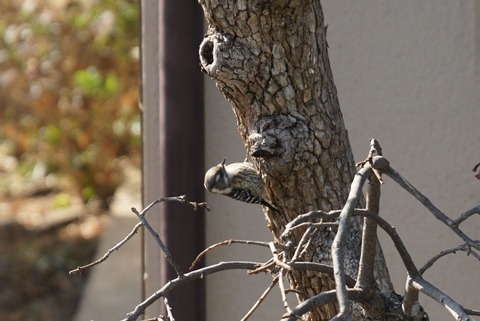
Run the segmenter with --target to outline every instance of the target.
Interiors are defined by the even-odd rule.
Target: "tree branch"
[[[206,253],[213,249],[224,245],[239,244],[244,244],[249,245],[251,244],[260,246],[269,247],[269,243],[267,242],[256,241],[250,240],[239,240],[231,239],[229,240],[225,240],[221,242],[216,243],[208,247],[199,254],[197,256],[195,259],[192,263],[189,269],[192,270],[197,263],[201,260]]]
[[[310,243],[310,241],[313,236],[317,231],[316,227],[310,226],[305,231],[297,246],[294,254],[290,262],[294,262],[300,259],[300,258],[307,248]]]
[[[247,321],[249,318],[263,301],[273,288],[278,282],[279,278],[279,276],[275,276],[272,280],[271,284],[267,287],[267,288],[262,294],[252,307],[240,321]]]
[[[387,221],[382,218],[375,213],[372,213],[366,210],[355,209],[355,215],[361,215],[375,220],[377,225],[385,231],[389,236],[393,242],[396,249],[400,256],[409,276],[412,277],[416,277],[420,276],[420,275],[409,253],[400,237],[397,233],[394,227],[390,225]],[[403,308],[407,315],[411,316],[413,310],[412,307],[418,304],[418,292],[412,288],[407,287],[404,297]]]
[[[281,268],[279,274],[279,283],[278,281],[281,296],[284,309],[286,310],[288,314],[291,314],[292,312],[291,308],[289,306],[288,301],[286,296],[286,292],[287,292],[284,285],[285,269],[283,268]]]
[[[440,258],[449,254],[454,254],[458,251],[463,251],[467,253],[467,256],[471,254],[480,261],[480,255],[474,251],[472,251],[470,247],[466,244],[462,244],[458,246],[457,247],[445,250],[436,255],[429,260],[427,261],[423,267],[419,269],[420,274],[422,274],[429,268]]]
[[[173,258],[167,247],[166,247],[156,231],[153,229],[146,219],[145,215],[153,206],[157,204],[165,201],[170,202],[176,202],[189,204],[195,211],[199,208],[204,208],[210,210],[205,202],[200,203],[187,201],[185,194],[180,196],[168,197],[163,197],[152,202],[144,209],[139,213],[136,208],[132,207],[131,210],[140,218],[141,222],[154,238],[157,243],[162,251],[169,264],[173,267],[179,277],[182,278],[184,277],[184,273],[182,272],[180,267]]]
[[[460,224],[471,216],[475,214],[480,214],[480,204],[468,210],[461,214],[460,214],[458,218],[454,220],[454,222],[456,226],[460,225]]]
[[[79,274],[83,273],[87,269],[103,262],[108,259],[113,252],[118,250],[129,240],[137,233],[139,228],[145,223],[141,220],[141,222],[137,223],[132,230],[124,239],[119,242],[114,246],[107,251],[104,256],[97,260],[86,265],[77,267],[76,269],[69,271],[70,275]],[[205,202],[200,203],[187,201],[185,195],[170,197],[166,197],[158,199],[154,201],[148,205],[139,214],[136,209],[132,208],[132,210],[137,216],[141,215],[143,217],[153,206],[157,204],[165,201],[185,203],[191,205],[195,211],[199,208],[205,208],[206,210],[210,210]],[[158,233],[157,235],[159,240]]]
[[[337,298],[339,305],[339,314],[344,316],[347,320],[351,320],[351,311],[349,299],[347,293],[345,277],[344,257],[344,253],[346,238],[349,231],[349,221],[354,212],[355,207],[361,194],[361,191],[364,183],[371,171],[371,167],[368,165],[357,172],[351,185],[351,189],[346,202],[339,216],[339,223],[338,230],[332,245],[332,260],[337,293]]]
[[[427,281],[420,276],[416,276],[418,277],[412,278],[410,282],[414,288],[423,293],[427,295],[436,301],[444,306],[456,320],[465,321],[473,321],[467,314],[462,306],[455,301],[443,292]]]
[[[180,278],[184,278],[184,273],[182,272],[180,267],[173,258],[170,252],[163,242],[158,234],[151,226],[148,222],[145,217],[145,213],[154,205],[160,202],[162,200],[156,200],[146,207],[143,211],[139,213],[136,208],[133,207],[131,208],[132,212],[136,214],[139,218],[144,227],[147,229],[154,238],[157,243],[162,251],[169,264],[173,267],[177,274]]]
[[[364,289],[372,288],[374,284],[374,268],[376,252],[377,234],[377,225],[375,221],[365,217],[363,228],[361,253],[356,287]],[[380,182],[376,176],[370,175],[368,179],[369,183],[368,188],[366,207],[367,210],[378,215],[379,211],[380,195]]]
[[[288,262],[287,264],[293,269],[314,271],[324,273],[332,277],[334,277],[334,271],[332,266],[324,264],[313,262]],[[347,286],[350,287],[354,287],[355,285],[355,279],[354,279],[347,275],[345,275],[345,281]]]
[[[398,234],[395,228],[388,223],[387,221],[375,214],[365,209],[354,209],[354,215],[358,215],[369,218],[375,221],[377,225],[381,228],[390,236],[407,270],[410,275],[418,275],[419,273],[413,262],[409,253]],[[318,211],[313,211],[300,215],[289,223],[286,227],[291,228],[297,225],[306,222],[307,220],[322,219],[336,219],[342,211],[337,210],[328,212]]]
[[[134,321],[143,313],[146,308],[162,297],[163,297],[175,288],[186,283],[203,277],[210,274],[222,271],[239,269],[248,270],[254,269],[262,264],[257,262],[235,261],[229,261],[227,262],[222,262],[187,273],[185,273],[183,278],[179,277],[168,282],[161,288],[135,307],[134,311],[127,314],[127,317],[121,321]]]
[[[439,220],[446,225],[466,243],[470,246],[480,251],[480,242],[472,240],[464,233],[458,227],[456,223],[449,218],[435,206],[432,202],[405,179],[395,170],[391,166],[384,172],[419,201]]]
[[[175,321],[175,320],[172,313],[172,309],[168,302],[168,300],[165,296],[164,299],[164,304],[166,309],[167,315],[167,320],[170,321]]]
[[[336,290],[329,290],[316,295],[300,303],[292,309],[292,313],[286,315],[281,319],[288,319],[285,321],[296,321],[298,318],[314,309],[319,306],[331,303],[337,302],[337,297]],[[354,301],[361,301],[365,294],[364,290],[358,289],[347,289],[347,294],[349,298]]]
[[[111,248],[99,259],[86,265],[80,266],[73,270],[69,271],[69,275],[80,274],[84,273],[85,270],[101,263],[108,259],[109,257],[113,252],[118,250],[129,240],[137,233],[139,228],[142,226],[142,222],[140,222],[136,224],[132,230],[126,237]]]
[[[465,312],[470,315],[473,315],[480,316],[480,311],[478,310],[476,310],[464,308]]]
[[[341,212],[341,210],[333,210],[329,212],[325,212],[320,210],[311,211],[304,214],[300,214],[288,223],[285,227],[285,229],[281,235],[281,240],[286,241],[293,230],[302,224],[306,223],[311,224],[313,220],[321,219],[336,220]]]

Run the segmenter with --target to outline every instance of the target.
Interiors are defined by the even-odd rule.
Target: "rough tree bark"
[[[281,212],[266,212],[267,221],[274,238],[278,239],[285,225],[299,214],[318,209],[326,211],[343,208],[355,170],[354,162],[339,104],[327,53],[326,29],[320,2],[316,0],[200,0],[209,28],[200,48],[201,67],[216,83],[219,89],[231,103],[236,117],[239,131],[247,150],[263,174],[272,202]],[[291,285],[301,293],[300,300],[335,287],[330,277],[309,272],[296,272],[290,276]],[[358,268],[361,239],[361,220],[353,222],[345,258],[347,274],[355,278]],[[306,257],[312,261],[327,263],[331,262],[330,249],[334,234],[326,228],[315,241]],[[381,250],[377,254],[377,272],[380,288],[385,294],[393,291]],[[310,320],[328,320],[336,314],[336,305],[328,305],[310,314]]]

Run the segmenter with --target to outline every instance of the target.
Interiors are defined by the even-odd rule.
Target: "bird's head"
[[[226,157],[221,163],[211,168],[206,172],[204,181],[204,185],[207,190],[214,193],[221,194],[228,194],[231,192],[230,181],[230,177],[229,177],[225,167]]]

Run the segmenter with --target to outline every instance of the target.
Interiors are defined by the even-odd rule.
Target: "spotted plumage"
[[[260,204],[267,207],[273,211],[277,211],[277,209],[265,200],[265,186],[262,177],[252,164],[247,162],[239,163],[225,164],[226,158],[223,162],[209,169],[206,173],[204,183],[206,189],[213,193],[225,195],[237,200],[249,203]]]

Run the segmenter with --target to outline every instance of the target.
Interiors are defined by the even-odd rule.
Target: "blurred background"
[[[115,194],[123,184],[128,184],[129,173],[139,169],[140,159],[139,60],[138,2],[131,0],[20,0],[16,1],[0,0],[0,313],[2,320],[71,320],[86,277],[69,277],[68,271],[91,260],[108,216]]]

